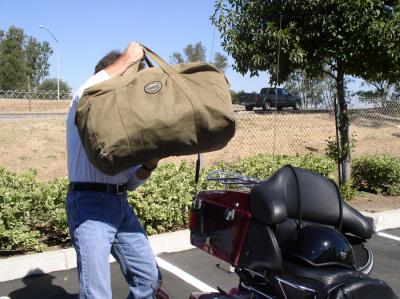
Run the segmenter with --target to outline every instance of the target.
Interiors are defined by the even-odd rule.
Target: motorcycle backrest
[[[250,196],[250,210],[253,216],[256,220],[271,226],[285,222],[289,217],[300,222],[302,220],[310,222],[323,224],[337,227],[341,225],[341,231],[351,233],[359,237],[366,239],[372,236],[373,229],[372,220],[364,216],[345,202],[342,198],[334,182],[319,174],[305,169],[289,166],[285,166],[280,169],[267,180],[259,184],[252,188]]]

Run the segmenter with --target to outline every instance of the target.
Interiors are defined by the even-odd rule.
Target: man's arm
[[[139,61],[143,59],[144,55],[143,49],[141,45],[140,44],[135,42],[131,42],[125,50],[124,52],[115,62],[104,69],[110,76],[111,77],[115,77],[120,75],[124,73],[130,66]]]
[[[151,174],[153,170],[154,170],[157,168],[159,160],[152,160],[142,164],[142,166],[137,169],[136,172],[136,177],[141,180],[147,179]]]
[[[132,175],[127,183],[128,190],[134,190],[141,185],[146,182],[146,181],[150,176],[153,170],[157,168],[157,163],[158,165],[159,160],[153,160],[148,162],[147,162],[139,166],[136,166]]]

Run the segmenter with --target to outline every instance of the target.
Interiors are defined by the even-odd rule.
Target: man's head
[[[95,74],[106,68],[110,65],[114,63],[117,59],[123,55],[120,51],[116,50],[113,50],[107,54],[101,59],[99,61],[95,67],[95,71],[94,74]],[[139,66],[139,70],[141,70],[145,68],[143,61],[141,61]]]
[[[122,54],[121,52],[117,50],[113,50],[104,56],[97,64],[95,68],[95,74],[99,72],[115,62]]]

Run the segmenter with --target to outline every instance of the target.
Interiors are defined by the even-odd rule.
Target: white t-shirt
[[[107,72],[103,70],[89,78],[77,91],[74,95],[71,102],[66,124],[66,138],[68,162],[68,175],[70,182],[89,182],[113,184],[127,184],[129,190],[133,190],[146,181],[147,180],[141,180],[136,177],[137,166],[124,171],[113,176],[109,176],[101,172],[96,168],[92,164],[88,159],[80,139],[78,131],[75,122],[75,116],[78,104],[84,90],[89,87],[111,78],[110,77]]]

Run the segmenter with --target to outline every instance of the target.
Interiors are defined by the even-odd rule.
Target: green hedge
[[[58,179],[47,183],[42,183],[37,180],[35,171],[33,170],[20,174],[6,170],[0,166],[0,253],[18,253],[28,251],[39,251],[44,249],[48,245],[68,243],[68,233],[67,229],[64,203],[66,192],[67,181]]]
[[[18,174],[0,167],[0,253],[5,254],[44,250],[48,245],[70,245],[65,212],[65,199],[68,181],[64,179],[57,179],[47,183],[39,182],[34,171]],[[194,181],[194,166],[183,162],[179,165],[164,163],[156,170],[149,181],[135,191],[129,193],[129,202],[134,207],[148,234],[162,233],[187,227],[188,221],[188,214],[196,188]],[[208,189],[221,188],[214,183],[206,182],[205,175],[211,170],[223,168],[228,171],[232,171],[262,179],[266,179],[279,168],[287,164],[305,168],[318,172],[333,179],[335,175],[335,164],[329,159],[310,154],[300,156],[277,156],[273,159],[271,155],[258,155],[228,163],[219,163],[202,171],[198,189]],[[394,164],[392,158],[380,163],[388,163],[387,167],[391,168]],[[398,186],[393,180],[393,187],[389,190],[395,190]],[[362,163],[355,159],[354,164]],[[358,176],[356,168],[352,171]],[[396,183],[400,182],[398,175]]]
[[[367,155],[359,158],[353,159],[352,166],[353,188],[360,190],[376,193],[381,193],[385,195],[400,195],[400,158],[389,155]]]

